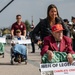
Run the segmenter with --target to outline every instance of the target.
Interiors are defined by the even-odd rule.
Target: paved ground
[[[20,64],[16,63],[13,64],[15,65],[11,65],[10,62],[10,50],[11,46],[10,45],[6,45],[5,48],[5,56],[3,59],[0,55],[0,75],[40,75],[39,69],[40,65],[40,49],[39,51],[37,45],[36,48],[36,53],[30,53],[31,51],[31,46],[28,46],[28,64],[26,65],[25,66],[24,62]]]

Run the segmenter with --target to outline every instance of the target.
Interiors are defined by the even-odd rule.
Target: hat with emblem
[[[57,25],[53,25],[52,30],[52,32],[56,32],[64,30],[61,24],[55,24]]]

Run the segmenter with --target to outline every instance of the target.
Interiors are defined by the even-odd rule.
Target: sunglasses
[[[18,18],[16,19],[20,19],[22,18]]]

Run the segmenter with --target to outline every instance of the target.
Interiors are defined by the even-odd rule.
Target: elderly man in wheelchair
[[[12,47],[11,50],[11,64],[13,64],[13,60],[16,62],[20,63],[24,61],[25,61],[25,64],[27,64],[27,60],[26,62],[27,58],[27,49],[25,45],[26,44],[20,44],[19,45],[18,40],[25,40],[25,36],[23,36],[21,35],[21,31],[20,30],[16,30],[16,36],[14,36],[11,42]]]
[[[52,35],[50,36],[45,37],[44,39],[44,43],[41,53],[42,59],[42,63],[51,63],[64,62],[69,62],[71,64],[75,58],[75,53],[72,48],[72,42],[71,38],[63,35],[63,31],[64,29],[61,24],[57,24],[53,26],[52,29]]]

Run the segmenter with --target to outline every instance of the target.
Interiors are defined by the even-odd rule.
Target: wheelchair
[[[3,59],[4,57],[4,48],[6,44],[6,38],[2,37],[0,37],[0,57],[1,55]]]
[[[13,47],[16,45],[14,44],[13,43],[10,51],[11,57],[11,65],[14,65],[14,62],[19,62],[17,63],[25,62],[25,66],[27,63],[27,50],[26,53],[25,58],[22,54],[18,53],[15,54],[14,51]]]
[[[4,57],[4,44],[0,42],[0,54],[2,57],[3,59]]]

